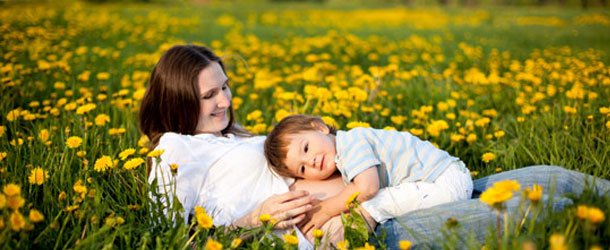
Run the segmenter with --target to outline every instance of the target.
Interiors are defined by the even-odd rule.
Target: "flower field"
[[[248,230],[210,227],[212,218],[198,210],[195,222],[187,226],[163,216],[163,205],[152,202],[146,176],[146,159],[162,152],[150,151],[148,139],[138,132],[137,115],[150,72],[162,53],[175,44],[195,43],[211,47],[225,62],[238,122],[253,133],[266,134],[277,121],[290,114],[305,113],[318,115],[341,130],[362,126],[408,131],[465,161],[474,178],[531,165],[550,164],[610,179],[610,13],[606,10],[572,10],[556,8],[447,9],[433,8],[326,8],[322,5],[249,5],[245,7],[232,4],[201,6],[132,5],[95,5],[80,3],[64,3],[56,5],[3,5],[0,14],[0,116],[0,248],[107,249],[188,248],[192,244],[210,249],[231,248],[295,248],[291,235],[281,238],[265,237],[272,226],[267,221],[259,228]],[[542,248],[607,249],[610,244],[609,195],[600,198],[586,195],[573,197],[574,205],[539,220],[540,226],[499,231],[491,229],[486,248],[524,248],[527,243]],[[530,198],[523,203],[535,210],[536,187],[491,190],[497,193],[523,192]],[[489,192],[491,209],[501,209],[502,199]],[[354,241],[337,246],[353,249],[370,246]],[[482,244],[472,243],[469,247],[480,249]],[[449,249],[462,247],[456,242]]]

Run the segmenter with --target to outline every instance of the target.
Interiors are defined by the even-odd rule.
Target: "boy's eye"
[[[305,170],[305,166],[301,166],[301,174],[304,174]]]
[[[306,144],[304,148],[304,152],[308,152],[308,144]]]

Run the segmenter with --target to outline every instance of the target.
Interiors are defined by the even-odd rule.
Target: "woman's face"
[[[229,122],[229,110],[231,103],[232,94],[228,86],[228,79],[218,62],[212,62],[200,72],[198,78],[198,84],[200,93],[200,113],[195,133],[211,133],[220,135],[221,131],[227,127]]]

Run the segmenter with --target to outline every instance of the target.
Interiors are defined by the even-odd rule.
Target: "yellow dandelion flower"
[[[129,149],[123,150],[120,154],[119,152],[119,157],[121,160],[125,160],[128,157],[134,154],[135,153],[135,149],[131,148],[127,148]]]
[[[295,236],[290,234],[287,234],[283,235],[284,240],[286,243],[286,244],[295,246],[298,245],[298,238]]]
[[[400,115],[396,116],[391,116],[390,118],[393,123],[397,125],[402,125],[407,118],[407,117]]]
[[[6,158],[7,154],[7,152],[0,152],[0,161],[1,161]]]
[[[325,232],[319,229],[314,229],[312,233],[314,235],[312,236],[319,239],[322,238],[324,236]]]
[[[449,126],[447,122],[443,120],[434,120],[426,127],[426,131],[431,135],[429,136],[435,137],[439,136],[441,131],[442,131],[449,128]]]
[[[109,168],[112,168],[114,164],[112,158],[109,156],[103,155],[102,157],[98,158],[95,162],[94,166],[94,170],[99,171],[97,172],[102,172]]]
[[[336,246],[338,248],[336,249],[343,250],[348,250],[349,244],[350,243],[346,240],[345,240],[338,242]]]
[[[567,250],[568,248],[565,241],[565,237],[561,234],[555,233],[556,234],[552,234],[549,239],[550,247],[551,250]]]
[[[0,209],[3,209],[6,205],[7,201],[6,203],[6,196],[2,194],[0,194]]]
[[[95,125],[99,126],[103,126],[108,122],[110,122],[110,117],[108,115],[104,114],[100,114],[96,116],[94,120]]]
[[[66,141],[66,143],[67,147],[72,149],[80,146],[82,142],[82,139],[80,137],[76,136],[70,136]]]
[[[413,128],[411,129],[409,129],[409,131],[412,135],[417,136],[423,135],[424,131],[423,129]]]
[[[402,250],[407,250],[411,248],[412,244],[413,243],[407,240],[401,240],[399,243],[399,248]]]
[[[77,152],[77,156],[82,158],[82,157],[86,156],[87,152],[86,154],[86,151],[81,151],[83,150]]]
[[[98,80],[108,80],[110,78],[110,74],[106,72],[98,72],[96,76]]]
[[[144,88],[138,88],[132,95],[133,99],[138,101],[143,99],[146,89]],[[232,105],[235,106],[235,102],[233,97]]]
[[[126,207],[130,210],[139,210],[140,208],[140,206],[138,205],[129,205]]]
[[[116,218],[116,222],[118,226],[119,225],[124,224],[125,221],[123,217],[119,216]]]
[[[10,209],[15,210],[16,210],[20,208],[25,204],[25,200],[20,196],[9,196],[7,199],[7,205]]]
[[[11,182],[3,187],[3,193],[10,197],[11,196],[16,196],[21,194],[20,186]]]
[[[481,202],[485,203],[491,206],[495,206],[500,204],[512,198],[513,197],[513,193],[512,191],[504,190],[493,187],[492,187],[490,188],[489,188],[481,194],[480,198]]]
[[[350,195],[348,199],[345,202],[346,205],[349,209],[350,204],[354,202],[358,196],[359,195],[359,191],[356,191],[354,194]]]
[[[142,158],[133,158],[124,163],[123,168],[127,170],[135,169],[136,168],[140,165],[145,162]]]
[[[36,209],[32,209],[31,211],[30,209],[29,217],[30,221],[34,223],[42,222],[44,219],[44,215],[37,210]]]
[[[90,103],[88,103],[81,106],[76,109],[76,114],[83,115],[81,114],[85,114],[95,109],[96,108],[96,104]]]
[[[353,250],[375,250],[375,247],[371,245],[367,242],[363,247],[356,248]]]
[[[10,141],[10,145],[15,146],[21,146],[23,143],[23,139],[19,138],[18,139],[14,139]]]
[[[259,220],[264,223],[269,221],[271,218],[272,217],[268,214],[263,214],[259,216]]]
[[[219,250],[223,249],[223,245],[219,242],[212,239],[208,239],[206,243],[205,249],[208,250]]]
[[[178,169],[179,165],[177,164],[170,164],[170,169],[174,171]]]
[[[595,223],[595,224],[603,222],[605,220],[605,216],[604,212],[600,209],[596,207],[590,207],[588,210],[587,219],[593,223]]]
[[[71,212],[79,208],[79,206],[77,203],[76,205],[72,205],[68,206],[65,208],[64,207],[64,211],[69,212]]]
[[[450,138],[451,141],[455,142],[459,142],[465,139],[465,137],[463,135],[454,133],[451,133]]]
[[[484,153],[482,157],[483,162],[488,163],[496,158],[496,155],[494,153],[488,152],[489,153]]]
[[[232,240],[230,246],[231,249],[235,249],[235,248],[239,247],[242,242],[242,239],[238,238],[236,238]]]
[[[5,127],[7,126],[0,126],[0,137],[4,137],[3,136],[5,133],[7,128]]]
[[[163,154],[165,150],[163,149],[157,149],[152,151],[147,154],[148,157],[158,157]]]
[[[18,118],[20,114],[20,110],[18,109],[13,109],[15,110],[11,110],[6,116],[7,120],[10,122],[14,121]]]
[[[500,138],[502,138],[505,134],[505,132],[501,130],[499,131],[494,132],[494,136],[499,139]]]
[[[326,124],[331,126],[337,129],[339,129],[339,125],[334,118],[333,118],[329,116],[322,116],[321,118]]]
[[[14,211],[10,216],[9,220],[11,225],[11,229],[16,232],[19,231],[25,227],[25,221],[22,215],[18,211]]]
[[[503,181],[499,181],[494,183],[493,187],[501,190],[512,191],[517,191],[520,189],[520,185],[517,181],[513,180],[505,180]]]
[[[205,212],[204,208],[200,207],[201,206],[196,206],[194,210],[195,210],[195,214],[198,225],[202,228],[206,229],[210,229],[213,225],[213,219]]]
[[[588,207],[583,205],[578,205],[576,211],[576,216],[581,219],[586,219],[588,216]]]
[[[568,106],[564,106],[563,108],[564,112],[568,113],[569,114],[575,114],[577,113],[577,109],[573,107]]]
[[[369,128],[370,126],[370,124],[366,122],[353,121],[346,124],[346,126],[348,129],[352,129],[358,127],[362,127]]]
[[[39,132],[38,136],[39,140],[43,142],[45,142],[49,139],[50,135],[49,130],[45,129],[43,129]]]
[[[387,126],[382,129],[387,130],[392,130],[397,131],[397,129],[395,127],[391,126]]]
[[[58,200],[61,201],[65,200],[67,196],[67,195],[63,190],[58,196]]]
[[[143,155],[149,152],[149,149],[144,147],[142,148],[141,148],[138,150],[138,154]]]
[[[531,189],[527,188],[526,191],[527,197],[530,201],[534,202],[538,202],[541,198],[543,193],[542,186],[536,184],[535,183]]]
[[[42,185],[47,178],[49,178],[49,176],[48,171],[41,169],[43,168],[38,167],[33,169],[32,169],[28,178],[29,183],[32,184],[38,185]]]
[[[137,144],[139,145],[137,146],[143,147],[147,147],[149,143],[149,139],[148,136],[144,135],[142,135],[139,139]]]
[[[108,130],[109,134],[112,135],[117,135],[125,133],[126,130],[123,128],[112,128]]]
[[[255,121],[262,117],[262,111],[258,110],[255,110],[248,114],[246,120],[251,121]]]
[[[80,194],[83,195],[87,192],[87,187],[83,185],[82,181],[81,180],[77,180],[73,186],[73,189],[75,192]]]
[[[472,143],[476,141],[477,139],[477,135],[475,134],[471,134],[473,133],[469,134],[466,138],[466,140],[468,143]]]

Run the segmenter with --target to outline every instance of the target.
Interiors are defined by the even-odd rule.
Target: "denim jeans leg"
[[[492,186],[495,182],[505,180],[515,180],[519,182],[522,187],[530,187],[534,184],[541,185],[546,195],[554,187],[554,195],[562,195],[566,193],[573,193],[580,194],[586,185],[594,185],[598,191],[600,196],[610,192],[610,181],[563,168],[556,166],[539,165],[521,168],[504,172],[481,178],[473,181],[474,189],[479,193],[483,192],[488,188]]]
[[[376,229],[377,235],[383,231],[387,234],[386,242],[388,249],[397,249],[400,240],[410,240],[414,245],[414,249],[441,248],[446,239],[443,235],[444,225],[449,218],[455,218],[458,222],[457,231],[462,239],[466,239],[472,235],[479,242],[483,243],[487,232],[490,227],[495,227],[496,221],[496,212],[478,199],[474,198],[469,200],[453,202],[421,210],[417,210],[379,225]],[[547,196],[549,188],[554,187],[553,206],[556,211],[572,201],[559,197],[568,192],[581,193],[585,185],[592,183],[602,196],[610,191],[610,181],[555,166],[533,166],[496,174],[479,179],[474,181],[474,189],[482,192],[499,180],[517,180],[523,188],[535,184],[542,185],[546,197],[540,202],[547,203]],[[519,205],[519,196],[506,202],[507,210],[511,216],[517,216]]]
[[[376,232],[379,236],[382,231],[385,231],[387,237],[384,241],[389,249],[398,249],[400,240],[407,240],[413,242],[413,249],[439,249],[443,248],[443,244],[447,244],[447,238],[444,234],[450,233],[445,225],[449,218],[457,219],[457,226],[453,229],[457,233],[458,239],[454,243],[459,248],[465,247],[466,243],[473,244],[469,238],[473,237],[475,241],[474,244],[484,244],[486,236],[490,229],[496,227],[497,222],[496,218],[497,216],[496,211],[486,204],[477,199],[472,199],[461,201],[439,205],[434,207],[414,211],[403,216],[392,219],[376,227]],[[505,203],[507,211],[514,219],[519,213],[519,197],[517,196]],[[553,198],[553,210],[560,210],[566,205],[571,204],[571,200],[555,196]],[[545,196],[541,202],[546,205],[549,198]]]

